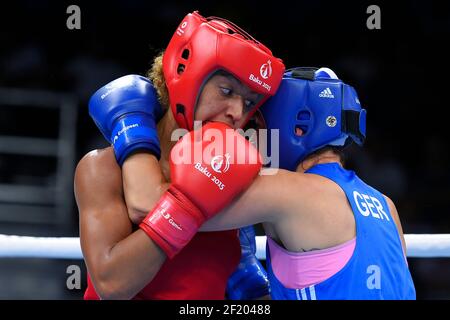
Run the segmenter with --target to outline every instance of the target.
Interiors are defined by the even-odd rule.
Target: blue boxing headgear
[[[366,110],[362,108],[355,89],[339,80],[334,72],[327,68],[294,68],[285,72],[282,82],[275,96],[271,97],[260,109],[267,129],[279,129],[279,152],[280,168],[295,171],[299,163],[316,150],[326,146],[344,146],[354,141],[359,145],[363,144],[366,134]],[[271,139],[268,139],[268,151],[271,155]],[[303,134],[297,135],[300,128]]]

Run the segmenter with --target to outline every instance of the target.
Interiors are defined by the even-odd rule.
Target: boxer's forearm
[[[154,277],[159,271],[167,256],[142,230],[138,230],[116,244],[107,252],[96,259],[95,267],[91,270],[91,276],[97,292],[101,299],[114,300],[127,300],[132,298],[140,291],[144,288],[146,284],[151,282]]]
[[[302,185],[304,182],[301,175],[294,174],[285,170],[279,169],[275,175],[259,175],[245,191],[238,196],[225,208],[218,214],[204,223],[200,230],[203,231],[213,231],[235,229],[250,225],[264,222],[273,223],[281,220],[283,216],[289,214],[290,210],[289,193],[287,186],[294,186],[297,184]]]
[[[163,174],[158,161],[154,155],[147,153],[136,153],[127,158],[122,167],[122,173],[124,194],[128,210],[129,216],[133,223],[137,224],[143,219],[154,206],[169,186]]]
[[[246,226],[263,222],[272,222],[272,215],[279,215],[280,209],[278,202],[279,197],[272,191],[277,188],[276,181],[270,176],[259,176],[254,181],[243,193],[238,196],[225,208],[218,214],[204,223],[200,230],[203,231],[212,231],[236,229]]]

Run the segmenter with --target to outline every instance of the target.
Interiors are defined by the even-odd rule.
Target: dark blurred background
[[[342,79],[356,88],[362,103],[368,111],[367,138],[365,149],[352,149],[350,164],[366,181],[392,198],[397,205],[405,233],[450,233],[449,201],[450,197],[446,110],[449,103],[447,88],[450,26],[450,2],[430,1],[353,2],[349,1],[279,1],[269,3],[253,0],[229,1],[140,1],[136,0],[84,1],[17,0],[0,5],[0,234],[42,236],[78,236],[78,214],[73,195],[73,174],[76,163],[89,150],[107,145],[87,114],[87,101],[95,90],[117,77],[132,73],[144,75],[151,64],[152,58],[164,48],[181,20],[187,13],[198,9],[205,16],[215,15],[231,20],[271,48],[274,54],[282,58],[287,66],[329,66]],[[0,258],[0,299],[81,299],[85,286],[85,269],[81,260],[67,260]],[[450,299],[450,258],[408,258],[419,299]],[[66,286],[66,268],[73,264],[81,267],[83,274],[82,289],[69,290]],[[81,8],[81,29],[69,30],[65,23],[70,16],[65,9],[73,3]],[[367,7],[374,4],[381,8],[381,30],[367,29]]]

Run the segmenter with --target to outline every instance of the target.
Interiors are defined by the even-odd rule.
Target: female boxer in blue
[[[278,93],[260,109],[268,129],[279,129],[280,141],[279,146],[280,168],[290,171],[280,170],[277,175],[260,177],[241,197],[222,214],[209,221],[205,226],[238,226],[250,223],[263,222],[267,236],[267,265],[272,299],[415,299],[415,289],[407,264],[405,243],[399,217],[394,204],[389,198],[365,183],[354,172],[344,169],[342,154],[344,147],[353,141],[361,146],[365,138],[366,111],[362,109],[355,90],[341,81],[331,69],[323,68],[318,70],[299,68],[286,72]],[[269,138],[268,150],[274,150]]]

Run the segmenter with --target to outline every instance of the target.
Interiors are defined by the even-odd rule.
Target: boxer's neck
[[[310,157],[308,157],[300,163],[297,167],[296,172],[300,172],[303,173],[312,167],[318,164],[329,163],[335,162],[340,164],[341,166],[340,156],[336,154],[333,151],[329,150],[325,151],[325,152],[313,155]]]

